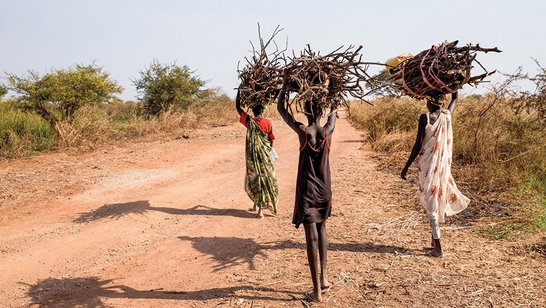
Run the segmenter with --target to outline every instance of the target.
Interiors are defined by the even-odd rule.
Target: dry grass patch
[[[483,227],[479,232],[483,235],[493,239],[514,239],[526,234],[546,230],[546,159],[546,122],[540,118],[539,110],[515,108],[514,100],[509,97],[492,94],[481,96],[474,96],[460,99],[458,107],[453,116],[454,121],[454,173],[459,185],[473,199],[473,210],[467,209],[470,214],[461,216],[459,223],[466,224],[485,217],[494,218],[499,221]],[[420,114],[427,111],[423,102],[405,98],[385,98],[374,101],[376,106],[352,103],[350,118],[357,127],[364,129],[371,147],[380,154],[385,154],[382,159],[392,172],[399,172],[408,156],[415,139]]]

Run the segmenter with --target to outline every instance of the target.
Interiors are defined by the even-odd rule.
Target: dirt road
[[[0,306],[13,307],[25,306],[240,307],[306,307],[302,294],[312,288],[304,248],[304,233],[291,225],[298,150],[296,135],[279,121],[274,121],[277,139],[275,147],[281,158],[275,164],[280,184],[280,214],[260,220],[246,210],[252,205],[243,188],[244,162],[244,126],[234,125],[197,131],[187,139],[128,144],[85,154],[55,153],[0,164]],[[400,181],[394,173],[378,168],[374,154],[363,145],[360,134],[343,118],[338,121],[333,140],[331,156],[334,198],[333,215],[329,221],[329,276],[335,286],[325,297],[321,307],[419,306],[546,306],[546,259],[516,243],[487,241],[474,233],[475,224],[452,224],[443,229],[446,257],[434,260],[426,255],[430,239],[425,216],[417,203],[414,184]]]

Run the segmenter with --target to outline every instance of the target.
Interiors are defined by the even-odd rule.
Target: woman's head
[[[315,102],[311,101],[306,101],[304,104],[304,112],[309,119],[314,120],[319,119],[322,115],[323,111],[319,104]]]
[[[434,90],[427,92],[427,99],[426,97],[427,103],[427,107],[430,112],[434,112],[440,109],[442,105],[441,104],[440,100],[441,100],[443,96],[442,93]]]
[[[434,112],[440,109],[440,105],[436,104],[435,102],[431,100],[427,100],[427,108],[429,111],[430,112]]]
[[[262,114],[264,110],[264,106],[260,104],[256,105],[252,107],[252,111],[254,115],[255,116],[257,117],[262,115]]]

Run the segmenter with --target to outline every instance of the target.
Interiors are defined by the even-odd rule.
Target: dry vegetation
[[[461,214],[461,216],[494,217],[493,223],[479,229],[482,234],[492,239],[514,239],[520,235],[546,229],[546,148],[543,143],[546,139],[545,124],[538,110],[529,109],[521,110],[515,107],[514,99],[492,93],[482,96],[474,96],[461,99],[454,115],[454,172],[459,185],[473,201],[473,206]],[[384,98],[374,102],[376,107],[353,103],[351,107],[351,119],[354,124],[366,131],[368,141],[377,152],[384,153],[383,166],[395,173],[400,172],[414,143],[419,115],[427,110],[424,103],[408,98]]]
[[[142,103],[136,102],[115,103],[85,106],[78,110],[71,121],[60,121],[53,127],[39,116],[21,111],[8,102],[0,103],[0,159],[21,157],[49,150],[76,148],[80,150],[88,150],[96,148],[101,145],[118,142],[124,140],[154,137],[181,137],[186,136],[188,131],[194,129],[228,124],[236,120],[236,113],[230,98],[212,90],[209,94],[192,102],[190,108],[183,110],[173,107],[157,116],[148,116],[143,110]]]

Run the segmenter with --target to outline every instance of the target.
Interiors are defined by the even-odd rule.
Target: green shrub
[[[142,100],[146,112],[151,115],[158,115],[173,107],[184,111],[194,100],[198,98],[201,92],[200,88],[206,83],[195,76],[188,66],[179,66],[174,63],[163,65],[154,60],[149,66],[140,72],[140,78],[133,81],[139,95],[139,99]]]
[[[0,102],[0,157],[14,157],[31,154],[37,152],[50,149],[55,146],[55,130],[44,119],[37,115],[23,112],[15,108],[10,103]]]

